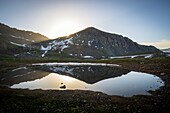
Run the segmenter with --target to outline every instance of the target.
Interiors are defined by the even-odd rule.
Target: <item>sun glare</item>
[[[55,38],[63,36],[67,36],[78,31],[82,29],[82,27],[80,23],[76,21],[70,19],[68,20],[62,20],[58,22],[55,24],[54,25],[53,30],[52,28],[52,33],[50,34],[52,34],[51,38]]]

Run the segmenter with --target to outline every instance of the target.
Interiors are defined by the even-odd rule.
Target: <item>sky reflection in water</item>
[[[68,76],[60,74],[55,73],[51,73],[46,76],[42,78],[30,81],[22,82],[21,83],[12,85],[11,88],[18,88],[27,89],[25,88],[32,89],[41,89],[45,90],[49,89],[53,89],[64,90],[59,87],[66,85],[65,86],[67,87],[64,89],[68,89],[75,90],[73,89],[89,90],[102,92],[109,95],[117,95],[124,96],[143,95],[149,95],[148,91],[151,90],[153,91],[160,88],[162,86],[164,86],[164,82],[158,77],[150,74],[143,73],[131,71],[129,73],[121,75],[121,76],[104,79],[94,83],[91,83],[91,84],[75,78]],[[89,72],[88,74],[90,75],[91,73]]]

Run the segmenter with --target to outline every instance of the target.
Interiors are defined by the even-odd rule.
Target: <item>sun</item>
[[[82,24],[79,22],[75,20],[71,19],[63,19],[53,25],[54,26],[52,30],[52,34],[51,32],[52,36],[52,38],[55,38],[63,36],[67,36],[78,31],[82,29]]]

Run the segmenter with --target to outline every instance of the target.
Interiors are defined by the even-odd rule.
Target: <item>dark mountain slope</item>
[[[134,54],[149,53],[159,52],[161,51],[152,46],[146,46],[138,44],[135,42],[126,37],[124,37],[120,35],[108,33],[104,32],[92,27],[90,27],[81,31],[66,37],[62,37],[52,40],[34,44],[33,46],[45,52],[45,54],[41,56],[43,57],[46,56],[48,57],[48,55],[51,56],[50,54],[55,53],[69,55],[73,57],[84,58],[107,58],[113,56],[118,56]]]
[[[121,56],[134,54],[149,53],[159,52],[161,51],[152,46],[148,46],[140,45],[126,37],[124,37],[120,35],[104,32],[93,27],[90,27],[83,30],[79,32],[72,34],[69,36],[62,37],[54,39],[55,40],[50,40],[46,37],[38,33],[36,33],[29,31],[24,31],[13,28],[10,28],[10,27],[3,24],[0,24],[0,55],[10,55],[20,57],[65,57],[86,58],[107,58],[117,56]]]
[[[24,51],[24,47],[25,48],[30,45],[30,44],[39,42],[43,41],[48,40],[48,38],[38,33],[35,33],[30,31],[26,31],[20,30],[13,28],[11,28],[8,26],[0,23],[0,52],[1,56],[3,54],[11,55],[19,53]]]

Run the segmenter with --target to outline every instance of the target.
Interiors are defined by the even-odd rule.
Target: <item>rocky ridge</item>
[[[51,58],[60,58],[58,57],[67,58],[75,58],[96,59],[100,59],[109,58],[117,56],[121,56],[151,53],[160,52],[160,50],[159,50],[153,46],[147,46],[141,45],[135,42],[134,42],[130,39],[121,35],[114,34],[105,32],[97,29],[93,27],[90,27],[76,33],[72,34],[68,36],[61,37],[51,40],[50,40],[46,37],[40,34],[28,31],[26,31],[18,30],[14,28],[10,28],[10,27],[3,24],[0,24],[0,41],[1,45],[0,49],[0,53],[3,54],[11,55],[17,57],[44,58],[44,57]]]

